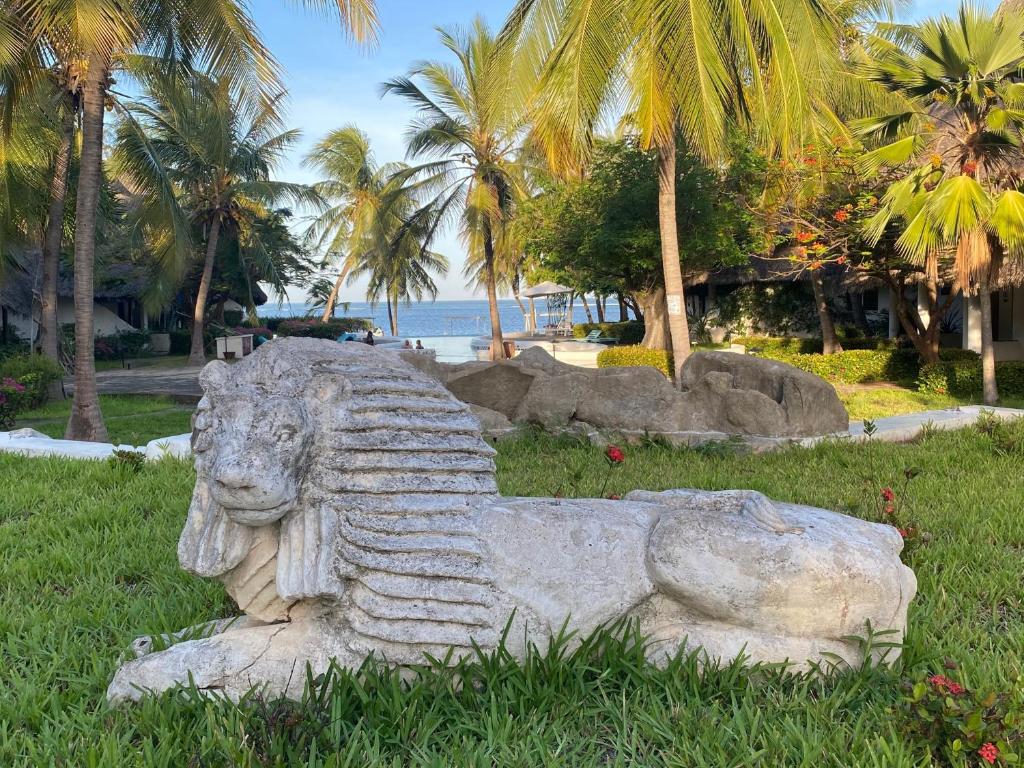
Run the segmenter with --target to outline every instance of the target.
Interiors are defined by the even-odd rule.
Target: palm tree
[[[81,105],[82,140],[75,215],[75,395],[65,437],[101,441],[107,438],[96,389],[93,353],[93,292],[96,222],[102,171],[104,115],[116,67],[131,60],[133,53],[144,52],[186,64],[208,64],[216,71],[252,81],[276,82],[276,65],[260,41],[246,9],[237,2],[206,3],[200,2],[170,3],[165,0],[139,0],[119,4],[108,0],[83,0],[72,5],[24,0],[8,0],[4,10],[24,23],[21,27],[6,26],[0,38],[0,62],[17,58],[29,50],[39,51],[38,59],[66,61],[79,76],[73,86]],[[373,0],[306,0],[305,5],[320,9],[337,9],[343,26],[358,40],[372,38],[377,28]]]
[[[518,0],[502,33],[500,58],[513,83],[536,88],[534,111],[535,137],[545,147],[551,166],[575,171],[588,151],[595,126],[607,111],[625,105],[644,147],[657,151],[662,262],[670,331],[677,380],[690,348],[675,212],[676,148],[678,139],[709,162],[725,154],[730,123],[747,121],[765,142],[784,152],[835,126],[825,99],[814,103],[810,97],[834,85],[840,47],[837,27],[829,6],[815,0],[738,0],[729,4],[672,0],[598,0],[576,4],[563,0]],[[812,104],[820,109],[821,119],[809,119]]]
[[[882,144],[864,157],[864,169],[874,173],[885,167],[902,169],[901,178],[889,186],[876,216],[869,223],[869,236],[877,243],[892,221],[902,221],[905,228],[896,245],[911,262],[934,265],[942,251],[954,252],[958,284],[966,295],[973,286],[980,294],[984,401],[990,405],[998,404],[990,297],[992,276],[1003,258],[1021,254],[1024,244],[1024,86],[1016,81],[1024,64],[1024,18],[1018,14],[990,14],[965,3],[955,18],[944,16],[913,26],[888,26],[874,43],[874,54],[864,76],[901,95],[910,105],[897,113],[878,116],[859,125],[864,135]]]
[[[443,46],[457,58],[454,66],[436,61],[421,64],[406,77],[395,78],[383,84],[383,92],[403,97],[419,111],[407,137],[408,155],[425,161],[408,174],[419,178],[419,188],[437,195],[413,217],[432,221],[426,230],[425,248],[439,227],[454,216],[461,218],[461,233],[470,253],[481,252],[490,314],[492,360],[504,359],[505,355],[497,298],[497,264],[505,257],[496,251],[525,187],[519,153],[527,112],[507,89],[508,75],[497,55],[497,41],[478,17],[469,31],[438,29]]]
[[[312,187],[330,206],[314,220],[307,232],[307,238],[329,254],[340,255],[340,268],[332,290],[326,301],[322,321],[326,322],[332,317],[340,290],[349,274],[363,262],[370,253],[386,250],[388,236],[395,234],[384,227],[385,217],[381,215],[390,178],[406,167],[395,164],[377,165],[367,135],[353,125],[347,125],[326,135],[306,156],[303,164],[321,174],[322,179]]]
[[[258,254],[260,250],[257,221],[270,215],[273,205],[284,199],[316,205],[319,199],[309,187],[271,179],[275,166],[300,135],[296,130],[282,130],[280,108],[283,95],[271,97],[235,90],[229,78],[151,77],[144,99],[128,104],[118,131],[114,167],[149,203],[142,207],[142,216],[159,245],[153,250],[164,257],[164,268],[179,276],[193,262],[189,232],[196,232],[203,245],[202,270],[194,302],[190,364],[205,363],[204,328],[208,297],[222,236],[228,234]]]

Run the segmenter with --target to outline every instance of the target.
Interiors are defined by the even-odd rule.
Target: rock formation
[[[620,619],[632,619],[650,639],[650,660],[659,663],[682,649],[701,647],[709,658],[731,659],[744,652],[752,661],[791,662],[797,667],[836,657],[860,664],[862,647],[850,637],[890,628],[900,640],[915,587],[914,574],[900,562],[901,538],[894,529],[818,509],[775,502],[751,491],[632,493],[621,501],[503,498],[497,492],[492,454],[469,407],[397,355],[359,345],[292,337],[267,344],[240,362],[211,362],[200,375],[205,395],[197,410],[193,440],[198,481],[178,547],[179,562],[193,575],[220,579],[245,615],[134,643],[136,657],[119,668],[107,693],[116,702],[193,681],[198,688],[237,697],[258,685],[271,694],[301,695],[308,668],[319,674],[332,662],[357,668],[369,654],[396,665],[419,663],[425,653],[456,658],[472,652],[473,644],[492,650],[512,616],[506,648],[521,656],[530,641],[541,646],[566,623],[581,636]]]
[[[777,438],[803,438],[847,432],[849,418],[833,387],[821,378],[786,364],[727,352],[699,352],[690,357],[684,367],[680,390],[652,367],[586,369],[558,362],[537,347],[528,349],[514,359],[498,363],[472,362],[459,365],[440,364],[413,355],[406,359],[431,374],[462,401],[497,413],[512,422],[535,424],[552,430],[580,423],[611,433],[667,435],[682,433],[710,433]],[[501,420],[479,411],[485,423],[502,424]]]

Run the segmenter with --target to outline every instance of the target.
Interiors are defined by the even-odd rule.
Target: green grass
[[[166,355],[137,358],[132,358],[128,360],[132,369],[145,368],[173,368],[184,367],[188,365],[188,355]],[[116,360],[96,360],[95,365],[97,371],[120,370],[125,368],[120,359]]]
[[[888,385],[837,385],[837,391],[848,411],[851,421],[860,421],[866,419],[874,419],[923,411],[949,408],[961,405],[977,404],[972,401],[959,399],[946,395],[924,392],[892,384]],[[1001,403],[1002,407],[1017,408],[1024,408],[1024,400],[1008,398]]]
[[[171,461],[146,466],[139,475],[98,463],[0,456],[4,489],[0,518],[0,766],[653,766],[932,766],[924,746],[905,737],[901,683],[941,669],[944,658],[958,662],[957,678],[973,689],[1007,689],[1024,670],[1024,593],[1020,585],[1024,546],[1024,423],[995,440],[976,430],[934,434],[914,444],[824,445],[757,456],[738,456],[727,450],[677,451],[653,445],[627,449],[627,463],[612,470],[606,493],[677,487],[757,489],[779,499],[821,506],[876,520],[881,486],[899,487],[906,467],[921,469],[906,495],[906,517],[927,535],[904,554],[921,581],[902,662],[886,670],[848,673],[828,680],[728,669],[699,672],[690,661],[660,672],[644,665],[630,644],[610,645],[562,659],[535,658],[523,666],[499,659],[465,669],[461,687],[445,674],[426,672],[408,686],[380,670],[342,676],[301,707],[256,701],[241,707],[168,695],[129,709],[109,709],[102,697],[122,651],[137,634],[171,631],[232,611],[220,586],[184,574],[176,565],[175,546],[194,480],[190,467]],[[504,495],[599,494],[606,466],[599,450],[572,441],[527,437],[499,444],[499,484]]]
[[[156,396],[130,395],[100,395],[100,403],[110,439],[113,443],[141,446],[154,439],[190,432],[192,407],[180,404],[169,398]],[[62,438],[70,412],[71,399],[48,403],[37,409],[20,413],[15,428],[29,427],[55,438]]]

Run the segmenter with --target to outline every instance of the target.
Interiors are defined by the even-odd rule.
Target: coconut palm
[[[828,100],[811,98],[835,86],[840,48],[838,25],[829,5],[815,0],[739,0],[727,3],[686,0],[595,0],[583,4],[561,0],[518,0],[503,31],[500,57],[512,83],[535,83],[534,131],[554,167],[575,168],[589,149],[594,128],[609,110],[625,108],[645,148],[655,147],[658,158],[660,235],[669,324],[677,378],[690,349],[675,213],[676,145],[681,136],[687,148],[711,162],[724,156],[730,124],[746,121],[760,138],[781,152],[806,145],[839,123],[830,112]]]
[[[194,301],[190,364],[205,363],[204,328],[208,296],[222,236],[229,235],[254,256],[264,255],[255,222],[270,216],[274,206],[282,201],[316,205],[320,200],[309,187],[271,179],[274,168],[299,137],[298,130],[283,130],[280,111],[283,94],[271,97],[236,89],[229,78],[151,77],[144,98],[125,105],[125,119],[119,124],[113,165],[121,178],[147,202],[140,208],[140,219],[148,229],[157,256],[163,259],[164,271],[178,277],[194,262],[190,232],[196,232],[202,244],[202,271]]]
[[[328,133],[306,156],[304,164],[322,177],[312,188],[330,205],[313,222],[307,232],[307,239],[339,260],[339,272],[326,302],[322,320],[326,323],[333,314],[340,290],[350,273],[372,254],[386,252],[388,238],[396,234],[395,218],[384,215],[384,197],[391,178],[406,167],[395,164],[378,165],[366,134],[352,124]]]
[[[427,247],[440,226],[458,216],[460,231],[469,253],[482,253],[484,278],[490,311],[492,359],[503,359],[505,355],[497,298],[496,266],[503,258],[496,250],[524,192],[523,170],[519,161],[519,148],[525,125],[526,112],[507,89],[508,75],[496,55],[497,41],[478,17],[469,30],[438,30],[443,45],[455,58],[457,63],[425,62],[405,77],[394,78],[383,85],[383,92],[404,98],[418,111],[407,137],[408,157],[425,161],[407,175],[418,178],[419,189],[435,196],[414,216],[415,220],[431,220],[424,243]]]
[[[82,137],[75,217],[75,325],[76,333],[75,394],[66,437],[102,441],[106,436],[96,390],[93,354],[93,277],[96,218],[101,183],[104,117],[115,70],[138,52],[151,53],[165,60],[206,67],[247,81],[276,82],[275,63],[260,41],[246,8],[237,2],[206,3],[159,0],[83,0],[73,3],[39,2],[35,0],[7,0],[5,9],[20,25],[6,24],[0,37],[0,63],[25,55],[26,51],[39,51],[39,60],[69,62],[70,69],[80,74],[73,86],[81,101]],[[324,10],[337,10],[343,26],[357,39],[371,38],[377,29],[373,0],[306,0],[305,5]]]
[[[980,293],[984,398],[987,405],[998,403],[990,297],[992,276],[1003,258],[1019,255],[1024,247],[1024,85],[1017,81],[1024,63],[1024,17],[1016,13],[991,14],[965,3],[955,17],[943,16],[912,26],[887,26],[874,44],[873,55],[864,76],[903,96],[910,106],[898,113],[882,115],[859,124],[863,134],[881,145],[864,156],[864,169],[873,173],[884,167],[902,169],[901,178],[889,186],[876,216],[869,222],[869,235],[877,243],[893,220],[905,224],[896,245],[909,260],[922,264],[936,264],[939,252],[955,252],[957,282],[966,294],[973,288]]]

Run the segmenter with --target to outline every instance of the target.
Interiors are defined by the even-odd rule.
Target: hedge
[[[607,323],[581,323],[573,325],[573,331],[575,338],[583,339],[594,330],[600,330],[603,337],[617,340],[622,345],[635,345],[642,342],[645,332],[645,327],[642,321],[634,321]]]
[[[731,339],[731,343],[745,346],[747,350],[756,349],[766,353],[809,354],[821,354],[823,349],[823,341],[819,338],[774,337],[756,336],[742,336]],[[862,350],[885,350],[898,348],[896,341],[892,339],[872,337],[865,337],[853,339],[840,339],[845,351]]]
[[[872,349],[853,349],[830,355],[806,352],[805,350],[820,348],[821,339],[770,338],[764,337],[743,337],[733,342],[745,345],[749,354],[786,363],[836,383],[855,384],[883,381],[912,382],[918,378],[921,368],[921,360],[916,350],[891,347]],[[968,350],[949,349],[940,351],[940,357],[947,362],[977,360],[977,354]],[[864,339],[856,341],[875,344],[889,340],[868,340]]]
[[[980,398],[983,393],[981,361],[977,360],[942,361],[922,366],[918,380],[918,386],[921,391],[954,396],[964,398]],[[1024,397],[1024,361],[1007,361],[996,363],[996,382],[1001,396]]]
[[[318,320],[311,320],[297,319],[283,320],[276,324],[276,332],[278,336],[307,337],[327,339],[335,339],[346,333],[364,333],[371,330],[372,326],[368,320],[357,318],[337,318],[324,323]],[[265,322],[266,327],[272,327],[269,322]]]
[[[672,376],[672,354],[664,350],[655,350],[636,345],[607,347],[598,354],[597,365],[601,368],[647,366],[654,367],[668,377]]]

